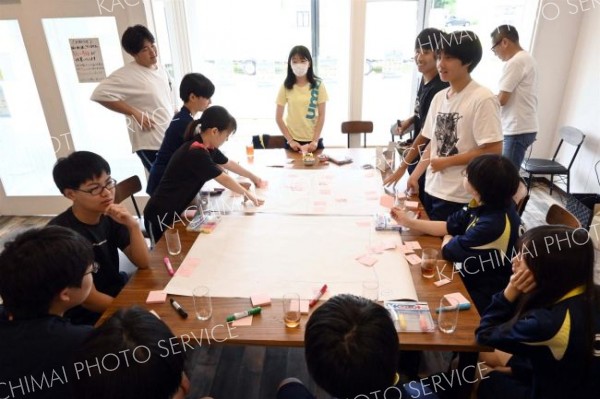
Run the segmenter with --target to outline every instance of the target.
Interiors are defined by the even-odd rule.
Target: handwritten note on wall
[[[69,41],[78,78],[80,83],[93,82],[98,82],[102,80],[106,77],[101,50],[98,38],[78,38],[76,39],[69,39]]]

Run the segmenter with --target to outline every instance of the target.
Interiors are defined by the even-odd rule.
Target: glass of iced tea
[[[300,299],[298,293],[288,293],[283,296],[283,316],[286,327],[293,328],[297,328],[300,324],[301,315],[300,306]]]

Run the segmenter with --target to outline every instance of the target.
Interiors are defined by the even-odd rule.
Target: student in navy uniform
[[[190,383],[184,371],[185,353],[179,342],[165,323],[148,311],[138,306],[119,310],[94,331],[84,344],[75,359],[76,363],[94,365],[100,361],[101,367],[82,368],[74,382],[75,392],[78,399],[104,399],[127,398],[162,399],[184,399],[190,387]],[[119,366],[112,369],[118,360]]]
[[[405,211],[399,208],[392,208],[392,216],[401,225],[435,236],[444,236],[442,244],[442,254],[445,259],[462,264],[460,275],[480,314],[484,311],[491,301],[491,297],[505,286],[510,276],[510,260],[513,254],[515,245],[520,233],[521,221],[512,198],[519,186],[519,173],[510,160],[500,155],[486,154],[473,159],[467,166],[463,180],[464,189],[471,194],[473,199],[466,208],[450,215],[446,221],[428,221],[411,218]]]
[[[184,136],[187,126],[193,121],[196,114],[205,110],[211,104],[211,98],[214,94],[215,90],[214,84],[207,78],[203,75],[198,73],[191,73],[184,76],[180,85],[180,97],[184,103],[181,109],[174,117],[166,131],[165,135],[150,172],[146,191],[151,197],[162,177],[172,155],[184,142]]]
[[[510,375],[494,371],[483,380],[479,388],[479,398],[538,398],[542,399],[567,398],[593,398],[598,396],[600,387],[600,295],[593,281],[594,249],[587,231],[563,226],[552,225],[536,227],[524,233],[518,244],[519,254],[513,258],[513,274],[505,289],[494,296],[492,303],[483,314],[476,336],[479,343],[529,359],[532,365],[533,379],[527,390],[515,390],[515,381]]]
[[[166,228],[172,228],[173,224],[181,220],[177,215],[181,214],[192,201],[205,183],[213,178],[225,187],[253,202],[255,206],[260,206],[264,201],[256,198],[254,194],[243,187],[227,174],[224,169],[248,178],[258,187],[263,183],[261,179],[237,163],[228,159],[218,148],[235,132],[237,125],[236,121],[225,108],[218,106],[212,106],[205,110],[200,118],[189,125],[184,137],[186,141],[173,155],[157,188],[144,209],[144,215],[147,231],[151,232],[153,239],[158,242]]]
[[[124,206],[114,203],[116,181],[110,175],[110,166],[100,155],[86,151],[77,151],[64,158],[59,159],[53,168],[53,175],[56,186],[64,196],[72,201],[73,205],[64,212],[51,220],[48,224],[68,227],[76,231],[92,243],[96,262],[100,268],[94,276],[94,286],[89,296],[82,306],[73,309],[67,314],[75,324],[94,324],[126,283],[127,276],[119,271],[119,258],[118,249],[122,250],[132,263],[139,268],[149,268],[148,248],[137,221]]]
[[[420,133],[428,112],[430,104],[435,94],[449,86],[449,82],[444,82],[440,79],[436,64],[436,41],[443,32],[434,28],[426,28],[420,32],[415,40],[415,55],[414,59],[418,70],[422,75],[419,85],[415,102],[414,113],[412,116],[402,121],[401,125],[396,127],[395,133],[402,136],[412,125],[413,133],[410,140],[411,148],[403,153],[403,161],[397,170],[383,181],[385,185],[394,184],[402,177],[407,170],[410,174],[414,170],[420,159],[419,153],[423,150],[429,141],[423,136]],[[424,192],[425,173],[419,180],[419,193],[421,197]]]
[[[0,398],[72,398],[70,387],[73,354],[92,330],[92,326],[74,326],[63,315],[67,310],[83,302],[92,289],[92,274],[95,269],[93,252],[90,243],[77,233],[67,228],[56,226],[48,226],[41,229],[32,229],[21,234],[12,241],[6,243],[0,257],[0,295],[4,302],[4,313],[0,313]]]
[[[419,383],[412,382],[403,386],[399,381],[397,370],[399,354],[399,339],[393,322],[387,310],[377,303],[367,299],[348,294],[342,294],[329,299],[312,313],[307,323],[305,333],[305,355],[309,373],[316,383],[329,394],[338,398],[378,397],[383,398],[417,398],[422,397],[437,399],[436,395]],[[297,378],[288,378],[281,383],[277,393],[277,399],[315,399],[314,395]]]

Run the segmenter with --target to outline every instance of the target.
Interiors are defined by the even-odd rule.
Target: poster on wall
[[[93,82],[98,82],[106,78],[105,70],[98,38],[77,38],[73,39],[69,39],[69,41],[78,78],[80,83]]]

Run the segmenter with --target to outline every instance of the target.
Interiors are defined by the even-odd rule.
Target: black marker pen
[[[186,312],[180,304],[172,298],[170,298],[170,302],[172,307],[177,311],[182,318],[186,319],[188,316],[187,312]]]

